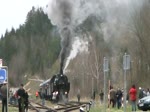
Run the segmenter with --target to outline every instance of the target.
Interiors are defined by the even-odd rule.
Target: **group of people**
[[[23,88],[23,84],[20,84],[19,90],[18,88],[16,91],[11,91],[10,89],[10,94],[11,92],[10,97],[10,103],[16,104],[14,105],[18,105],[19,112],[27,112],[28,110],[28,102],[29,104],[28,100],[29,96],[27,91]],[[15,102],[13,103],[13,100]]]
[[[28,100],[29,96],[27,91],[23,88],[23,84],[21,84],[20,87],[16,93],[16,96],[18,100],[18,104],[19,112],[27,112],[28,110],[28,105],[29,101]]]
[[[123,96],[124,92],[122,88],[122,90],[118,88],[118,89],[116,92],[115,89],[113,89],[112,85],[110,88],[109,95],[110,93],[109,100],[110,101],[108,106],[112,104],[112,107],[115,107],[116,103],[117,105],[118,110],[121,106],[122,105],[123,107],[123,99],[124,101]],[[126,99],[125,104],[126,102],[126,101],[130,100],[131,105],[132,107],[132,111],[136,111],[136,105],[137,95],[137,91],[135,85],[131,85],[133,86],[128,90],[130,91],[127,91],[127,95],[125,101]]]
[[[28,93],[23,87],[23,84],[21,84],[19,89],[16,91],[15,96],[18,101],[18,107],[19,111],[17,112],[28,112],[28,102],[29,104],[28,100],[28,96],[29,98]],[[7,106],[7,94],[8,96],[7,89],[7,83],[5,82],[2,84],[1,85],[0,91],[2,98],[2,112],[7,112],[8,111]]]
[[[125,100],[126,104],[129,100],[130,102],[132,107],[132,111],[136,111],[136,106],[137,98],[140,99],[146,96],[150,95],[150,91],[148,87],[147,90],[143,89],[144,88],[139,87],[139,91],[137,91],[135,85],[131,85],[133,86],[128,90],[126,94],[127,94],[126,97],[126,102]],[[114,86],[110,86],[108,96],[108,109],[111,105],[113,107],[111,108],[117,107],[119,109],[125,105],[123,105],[124,103],[124,90],[119,88],[117,90],[112,87]],[[102,104],[104,99],[104,93],[101,89],[99,95],[100,99],[100,103]],[[93,101],[95,98],[95,93],[94,91],[93,98],[94,98]],[[137,95],[138,92],[138,97]]]
[[[136,105],[137,95],[137,91],[135,87],[135,85],[132,85],[131,89],[129,91],[132,108],[132,111],[136,111]],[[141,99],[142,98],[150,95],[150,91],[148,87],[147,92],[143,87],[143,90],[140,86],[139,88],[139,92],[138,99]]]
[[[108,105],[109,108],[111,104],[113,109],[116,105],[119,110],[122,105],[123,99],[122,101],[123,97],[123,89],[122,91],[119,87],[117,90],[117,91],[112,87],[114,86],[110,86],[109,94],[108,97],[109,102]]]
[[[7,106],[8,108],[7,103],[8,99],[7,99],[9,95],[10,99],[9,98],[10,102],[11,103],[17,105],[18,105],[18,110],[19,108],[18,112],[28,112],[28,108],[29,100],[28,101],[29,96],[27,90],[24,89],[24,85],[22,84],[20,84],[19,90],[17,87],[16,90],[11,88],[10,90],[9,88],[9,93],[7,93],[7,82],[5,81],[1,84],[0,85],[0,98],[2,101],[2,112],[6,112],[8,111]],[[37,90],[35,94],[37,100],[39,96],[39,92]]]
[[[130,100],[131,105],[132,107],[132,111],[136,111],[136,106],[137,98],[140,99],[146,96],[150,95],[150,91],[149,88],[146,90],[145,90],[140,87],[139,86],[139,90],[137,93],[137,90],[135,86],[136,85],[132,85],[132,87],[128,90],[130,91],[127,91],[126,101],[125,102],[129,100]],[[109,101],[108,106],[109,108],[111,104],[113,109],[115,107],[117,106],[118,110],[122,105],[123,107],[123,96],[124,92],[122,88],[122,91],[119,87],[116,91],[113,87],[114,86],[110,86],[110,88],[108,96],[108,103]],[[100,101],[103,102],[103,98],[104,94],[102,91],[102,89],[99,95],[100,95]],[[137,95],[138,92],[138,97]]]

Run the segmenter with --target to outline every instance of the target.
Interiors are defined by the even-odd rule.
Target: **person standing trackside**
[[[41,90],[41,93],[42,105],[45,105],[45,89],[43,87]]]
[[[80,101],[80,89],[78,89],[77,93],[77,97],[79,103]]]
[[[93,99],[95,102],[96,93],[94,89],[93,95]]]
[[[150,91],[148,87],[147,90],[146,95],[149,96],[150,96]]]
[[[21,84],[20,87],[17,92],[18,100],[18,104],[19,112],[24,112],[24,99],[25,91],[23,87],[23,84]]]
[[[28,112],[28,108],[29,100],[28,101],[29,96],[27,90],[25,90],[24,99],[25,99],[24,102],[24,108],[25,112]]]
[[[131,89],[129,91],[130,98],[132,107],[132,111],[136,111],[136,97],[137,91],[135,87],[135,85],[132,85]]]
[[[121,101],[123,96],[122,92],[119,87],[116,93],[116,98],[117,108],[120,109],[121,105]]]
[[[112,108],[114,108],[116,103],[116,92],[114,88],[112,87],[114,86],[111,86],[110,93],[110,106],[112,103]]]
[[[6,86],[7,82],[4,81],[4,82],[0,90],[0,91],[2,95],[2,112],[8,112],[7,111],[7,84]],[[6,111],[4,111],[4,110],[5,110]]]
[[[36,98],[37,100],[39,96],[39,95],[38,91],[37,90],[35,94]]]
[[[104,94],[102,90],[101,90],[99,95],[100,97],[100,102],[102,105],[103,101],[103,98]]]
[[[138,98],[140,99],[144,97],[143,91],[141,87],[139,87],[139,94]]]

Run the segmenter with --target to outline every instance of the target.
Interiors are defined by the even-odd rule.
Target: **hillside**
[[[47,16],[41,8],[36,9],[33,7],[31,11],[29,11],[28,15],[27,15],[25,23],[22,25],[17,29],[12,28],[11,32],[6,31],[5,35],[1,37],[0,42],[0,56],[3,60],[3,65],[7,65],[9,68],[9,83],[13,85],[17,85],[22,82],[23,82],[24,78],[24,74],[25,75],[31,76],[37,74],[41,74],[43,79],[47,77],[49,74],[49,70],[53,64],[57,59],[59,55],[60,49],[60,38],[56,27],[52,25],[50,21]]]

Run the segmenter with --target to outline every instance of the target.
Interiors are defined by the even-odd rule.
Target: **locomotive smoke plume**
[[[135,10],[140,8],[140,3],[141,5],[144,0],[50,0],[49,4],[48,5],[48,16],[51,21],[52,24],[57,26],[59,28],[61,37],[61,46],[62,48],[60,56],[61,60],[60,65],[60,73],[63,73],[63,69],[66,57],[69,55],[72,38],[76,36],[72,35],[75,34],[75,29],[83,23],[87,18],[91,16],[91,15],[96,17],[97,19],[101,18],[103,21],[101,25],[95,28],[98,30],[101,29],[103,36],[104,40],[109,41],[110,38],[119,37],[121,37],[122,33],[120,32],[125,32],[126,29],[128,29],[128,24],[130,17],[131,14],[132,16],[132,9],[136,9]],[[75,35],[79,37],[77,34]]]
[[[50,7],[52,12],[50,12],[48,13],[53,24],[58,26],[61,37],[61,46],[62,50],[61,48],[60,59],[60,74],[63,74],[63,69],[65,61],[66,56],[68,55],[70,50],[69,51],[70,41],[72,36],[71,35],[71,22],[72,6],[72,2],[71,4],[70,0],[53,0]]]

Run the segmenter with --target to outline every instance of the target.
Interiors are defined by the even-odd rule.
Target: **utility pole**
[[[127,55],[125,52],[125,55],[123,57],[123,62],[124,76],[124,112],[126,112],[126,101],[127,91],[126,93],[127,86],[126,81],[127,83],[127,75],[126,77],[127,73],[127,70],[131,69],[130,68],[130,55]]]
[[[104,112],[106,112],[106,95],[107,97],[106,92],[106,74],[107,76],[109,69],[108,67],[109,63],[108,65],[108,60],[105,56],[104,58],[103,66],[104,76]]]

